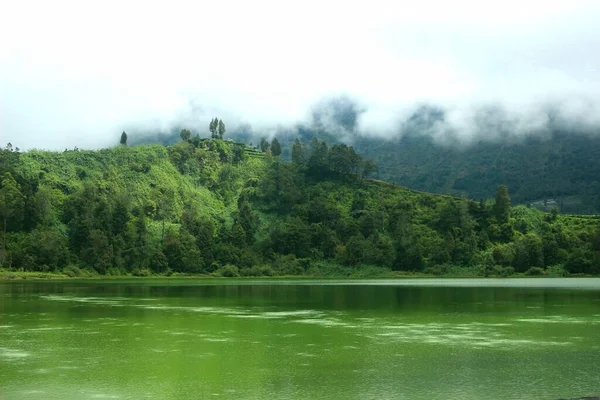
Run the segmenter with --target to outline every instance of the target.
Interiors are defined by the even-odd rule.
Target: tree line
[[[345,269],[351,271],[372,266],[385,270],[416,271],[437,274],[461,273],[505,276],[515,273],[564,275],[565,274],[600,274],[600,226],[596,220],[544,213],[522,206],[512,207],[508,187],[499,185],[495,199],[476,201],[415,192],[364,179],[377,168],[373,163],[360,157],[350,145],[338,144],[331,146],[316,138],[307,146],[297,140],[292,144],[290,163],[278,157],[257,157],[251,147],[216,139],[202,139],[182,131],[181,143],[170,146],[122,146],[98,151],[40,152],[20,152],[8,147],[0,152],[0,216],[2,223],[0,266],[35,271],[65,271],[69,273],[131,274],[214,273],[221,275],[326,274]]]

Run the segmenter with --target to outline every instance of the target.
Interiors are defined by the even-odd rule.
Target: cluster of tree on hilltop
[[[516,272],[535,274],[600,273],[600,238],[598,220],[544,213],[521,206],[512,207],[507,187],[501,186],[494,200],[478,202],[416,192],[365,179],[377,169],[376,164],[359,156],[353,147],[342,144],[330,145],[315,138],[308,147],[297,140],[290,147],[291,161],[285,161],[273,153],[274,139],[264,151],[219,139],[203,139],[183,130],[178,145],[121,146],[97,151],[19,152],[9,147],[0,152],[0,218],[2,222],[0,264],[4,268],[19,268],[35,271],[64,271],[75,275],[83,272],[104,274],[213,273],[229,276],[239,275],[300,274],[322,275],[357,272],[370,266],[377,271],[405,270],[445,274],[506,275]]]

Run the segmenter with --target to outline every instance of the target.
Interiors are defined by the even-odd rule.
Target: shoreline
[[[404,279],[487,279],[491,280],[500,279],[528,278],[535,279],[570,278],[592,278],[597,276],[592,275],[574,274],[566,276],[562,276],[542,275],[534,276],[523,274],[515,274],[508,276],[498,276],[494,275],[490,276],[454,275],[450,274],[446,275],[435,275],[431,274],[414,272],[392,273],[381,275],[349,275],[324,276],[320,275],[286,275],[264,276],[248,276],[226,277],[207,274],[182,274],[160,275],[141,276],[129,275],[104,275],[82,276],[69,276],[63,273],[51,272],[2,271],[0,271],[0,282],[21,281],[27,280],[32,281],[69,280],[90,280],[88,281],[110,280],[120,281],[127,280],[195,280],[239,280],[243,281],[260,280],[331,280],[335,279],[342,280],[376,279],[381,280]]]

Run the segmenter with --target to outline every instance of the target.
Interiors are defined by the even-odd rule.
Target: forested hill
[[[481,141],[465,146],[453,146],[441,145],[429,136],[418,134],[408,134],[389,141],[384,141],[371,138],[357,138],[355,146],[361,154],[374,158],[380,167],[379,178],[400,183],[409,187],[435,193],[445,193],[477,199],[493,197],[496,186],[503,183],[509,186],[514,203],[547,205],[548,210],[555,206],[565,213],[600,214],[600,135],[587,135],[575,132],[556,131],[546,136],[531,136],[518,139],[491,141]]]
[[[31,151],[20,153],[9,147],[0,152],[0,218],[3,224],[0,240],[0,268],[64,272],[73,276],[94,274],[209,273],[223,276],[250,275],[302,275],[325,276],[357,274],[385,274],[395,270],[461,275],[504,276],[514,273],[557,275],[600,272],[600,237],[597,219],[548,214],[522,206],[511,207],[508,189],[499,187],[495,200],[479,202],[417,192],[368,179],[375,166],[345,145],[330,145],[317,140],[304,147],[299,141],[291,148],[270,142],[264,152],[220,138],[202,139],[185,131],[178,144],[127,146],[124,134],[121,146],[95,151]],[[293,161],[281,161],[279,153],[288,152]]]
[[[437,124],[444,123],[444,112],[433,107],[423,107],[417,110],[394,136],[385,138],[355,134],[357,111],[350,105],[338,105],[331,117],[334,124],[328,129],[322,124],[318,116],[311,122],[280,130],[275,135],[283,149],[282,158],[289,160],[291,156],[291,146],[296,138],[308,146],[314,137],[327,140],[329,144],[344,143],[352,146],[361,156],[373,159],[379,167],[377,178],[418,190],[446,194],[478,200],[492,198],[499,183],[509,185],[513,204],[532,204],[547,211],[557,207],[561,213],[600,214],[600,130],[568,129],[554,125],[548,126],[548,131],[518,135],[507,128],[494,140],[486,139],[484,131],[478,140],[462,140],[459,131],[445,140],[433,138]],[[179,140],[179,128],[169,132],[133,136],[138,143],[151,143],[174,144]],[[249,126],[239,126],[228,134],[239,141],[259,147],[263,137]]]

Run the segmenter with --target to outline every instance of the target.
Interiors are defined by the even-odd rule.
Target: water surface
[[[268,398],[315,399],[552,399],[600,394],[600,279],[528,279],[486,280],[434,279],[337,281],[253,280],[148,280],[0,282],[0,399],[184,399],[197,398],[262,399]]]

